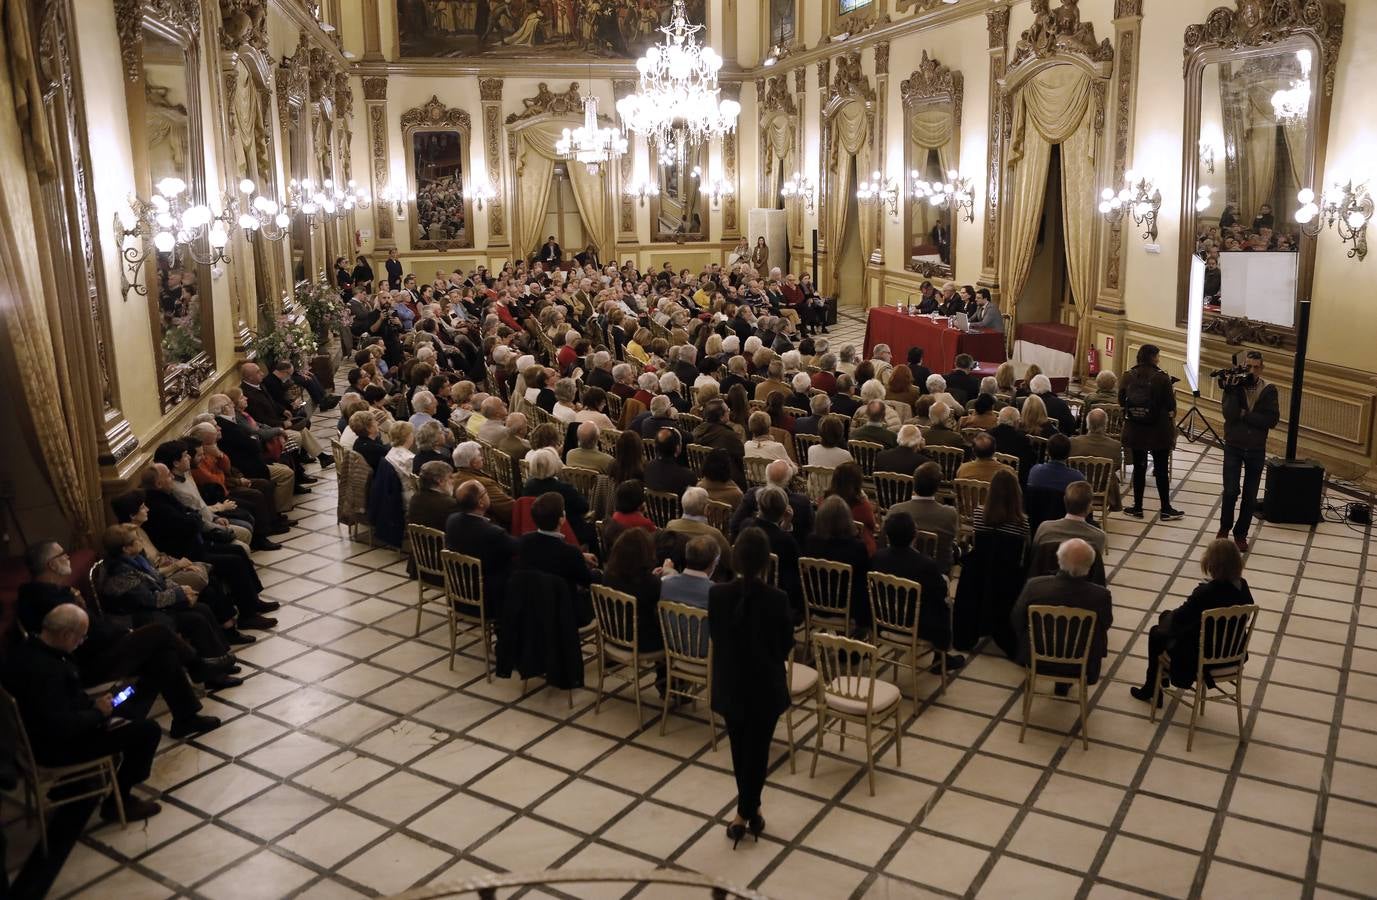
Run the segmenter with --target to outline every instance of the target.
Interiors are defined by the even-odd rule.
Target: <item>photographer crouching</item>
[[[1279,422],[1279,402],[1277,388],[1263,378],[1264,362],[1260,351],[1251,350],[1246,353],[1244,364],[1213,373],[1223,391],[1222,408],[1225,425],[1224,436],[1223,493],[1220,526],[1217,538],[1227,538],[1232,530],[1234,541],[1241,553],[1248,549],[1247,536],[1251,525],[1266,454],[1268,432]],[[1240,502],[1240,473],[1243,477]],[[1235,503],[1239,513],[1235,521]]]

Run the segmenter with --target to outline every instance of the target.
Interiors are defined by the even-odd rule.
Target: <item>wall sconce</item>
[[[701,188],[710,199],[712,209],[719,210],[722,199],[734,195],[734,187],[731,183],[720,178],[708,180]]]
[[[325,219],[347,214],[355,209],[368,209],[371,205],[371,200],[366,192],[356,186],[355,181],[349,180],[347,192],[330,179],[325,179],[318,189],[311,179],[293,180],[288,185],[288,208],[291,213],[304,215],[309,229],[313,231]]]
[[[948,208],[963,220],[969,223],[974,221],[973,204],[973,192],[971,179],[960,176],[956,170],[948,170],[946,182],[937,181],[929,182],[921,179],[915,169],[911,174],[912,183],[911,196],[915,201],[924,202],[935,208]]]
[[[1212,203],[1212,197],[1213,189],[1207,185],[1202,185],[1196,191],[1195,210],[1199,213],[1203,213],[1209,208]]]
[[[147,286],[141,283],[142,268],[149,255],[148,243],[151,239],[155,252],[171,254],[181,246],[196,263],[206,265],[230,261],[225,251],[235,219],[229,210],[216,216],[208,205],[188,203],[187,184],[180,178],[164,178],[155,185],[156,192],[148,202],[132,196],[129,204],[133,214],[133,222],[126,226],[119,212],[114,216],[114,227],[124,263],[121,269],[121,297],[132,288],[138,295],[147,296]],[[139,246],[124,246],[130,238],[140,238]]]
[[[407,210],[406,206],[408,198],[406,192],[394,187],[390,181],[385,185],[380,193],[380,202],[390,205],[393,217],[397,220],[405,220]]]
[[[1364,182],[1356,185],[1350,180],[1345,184],[1334,183],[1318,200],[1309,187],[1298,192],[1297,200],[1302,204],[1294,216],[1307,236],[1316,237],[1324,227],[1335,227],[1342,243],[1353,243],[1346,256],[1364,260],[1367,253],[1366,231],[1374,212],[1374,202]]]
[[[874,171],[870,181],[859,183],[856,192],[856,197],[859,202],[872,203],[881,208],[887,207],[890,217],[897,217],[898,209],[898,187],[893,178],[881,181],[882,177],[880,171]]]
[[[490,184],[486,183],[475,189],[473,195],[475,206],[481,212],[484,208],[485,203],[489,203],[496,197],[496,193]]]
[[[1198,155],[1201,166],[1211,175],[1215,174],[1216,169],[1215,160],[1215,151],[1213,143],[1208,138],[1201,138],[1198,142]]]
[[[642,177],[626,187],[626,195],[637,199],[639,206],[644,207],[647,198],[657,196],[659,192],[658,184]]]
[[[1144,228],[1142,236],[1145,240],[1156,240],[1158,235],[1157,216],[1161,206],[1161,195],[1150,177],[1142,176],[1131,170],[1125,173],[1125,186],[1116,194],[1110,187],[1102,190],[1099,211],[1111,223],[1120,221],[1127,210],[1131,214],[1135,224]]]
[[[280,241],[288,235],[291,218],[281,205],[271,198],[261,195],[255,195],[256,187],[252,180],[245,178],[239,184],[240,192],[245,195],[247,202],[244,212],[240,213],[237,218],[238,226],[247,234],[256,232],[272,242]]]
[[[813,213],[817,187],[812,179],[801,177],[799,172],[794,172],[790,179],[786,180],[781,187],[781,196],[787,200],[797,199],[802,202],[807,213]]]

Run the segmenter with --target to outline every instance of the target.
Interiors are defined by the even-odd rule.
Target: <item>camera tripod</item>
[[[1204,439],[1208,436],[1210,442],[1217,445],[1222,444],[1221,438],[1197,407],[1201,392],[1197,389],[1192,391],[1192,404],[1185,414],[1179,419],[1176,425],[1177,430],[1191,443]]]

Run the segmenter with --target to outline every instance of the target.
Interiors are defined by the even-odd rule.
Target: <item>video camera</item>
[[[1210,373],[1210,377],[1216,380],[1222,391],[1235,387],[1247,386],[1251,383],[1252,375],[1247,365],[1238,363],[1237,354],[1233,354],[1231,358],[1232,366],[1225,368],[1221,368]]]

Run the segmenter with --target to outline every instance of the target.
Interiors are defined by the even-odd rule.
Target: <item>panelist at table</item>
[[[982,363],[1001,363],[1007,358],[1002,328],[988,328],[977,330],[962,330],[951,327],[947,318],[908,314],[892,307],[881,306],[869,310],[864,348],[867,359],[877,344],[887,344],[897,354],[907,355],[909,348],[920,347],[924,350],[923,361],[932,371],[945,372],[954,368],[957,356],[965,354]],[[990,303],[991,316],[999,318],[998,308]]]
[[[970,318],[970,326],[974,328],[981,328],[1002,333],[1004,328],[1004,323],[1002,314],[998,307],[993,303],[988,289],[982,288],[977,291],[976,314]]]

